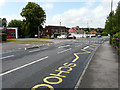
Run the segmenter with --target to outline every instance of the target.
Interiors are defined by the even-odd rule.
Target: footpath
[[[120,88],[118,77],[119,77],[118,71],[119,71],[118,63],[118,59],[119,59],[115,51],[111,45],[110,46],[109,41],[108,41],[104,43],[98,48],[98,49],[92,59],[84,75],[78,88],[78,90],[83,90],[81,89],[86,90],[120,90],[117,88]]]

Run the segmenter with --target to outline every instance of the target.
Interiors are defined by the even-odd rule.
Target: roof
[[[67,32],[71,33],[75,33],[84,34],[85,31],[81,30],[79,29],[81,28],[74,27],[68,30],[70,31]]]
[[[55,26],[49,25],[44,27],[58,27],[56,28],[61,27],[67,28],[64,26]]]

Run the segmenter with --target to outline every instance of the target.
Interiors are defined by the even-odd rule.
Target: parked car
[[[53,35],[49,38],[54,39],[54,35]]]
[[[67,40],[68,39],[76,39],[76,37],[74,36],[68,36]]]
[[[60,35],[62,36],[57,36],[58,39],[63,39],[61,38],[65,39],[68,37],[65,35]]]
[[[99,38],[102,36],[100,35],[96,36]]]

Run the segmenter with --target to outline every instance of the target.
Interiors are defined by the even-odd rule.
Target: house
[[[18,37],[18,28],[16,27],[12,28],[14,27],[7,27],[7,39],[17,39]]]
[[[86,32],[82,30],[78,27],[71,27],[73,28],[69,29],[69,31],[68,31],[70,36],[75,36],[77,38],[86,37],[85,33],[86,35]]]
[[[7,33],[7,39],[17,39],[18,37],[18,28],[16,27],[17,28],[13,27],[15,28],[11,27],[7,27],[6,29],[8,30],[6,30],[2,27],[0,27],[0,33]]]
[[[97,34],[98,33],[94,30],[93,30],[89,33],[93,34]]]
[[[42,35],[43,38],[53,38],[51,37],[57,38],[57,36],[63,35],[67,35],[68,33],[68,29],[64,26],[53,26],[47,25],[49,26],[45,26],[45,30],[43,30]]]

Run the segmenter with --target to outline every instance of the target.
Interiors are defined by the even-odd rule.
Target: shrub
[[[3,39],[1,40],[0,41],[6,41],[7,39],[7,34],[5,33],[0,33],[0,39]]]
[[[109,34],[106,32],[102,32],[101,35],[103,36],[107,36]]]
[[[111,40],[111,42],[113,46],[117,46],[117,43],[116,45],[117,41],[116,43],[116,37],[117,35],[119,40],[118,45],[118,49],[120,53],[120,32],[116,32],[118,33],[114,34]]]

